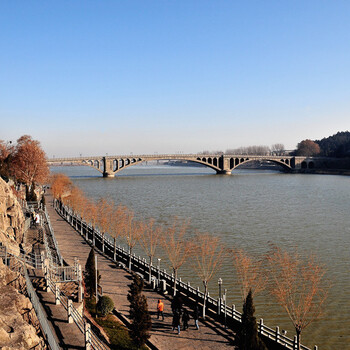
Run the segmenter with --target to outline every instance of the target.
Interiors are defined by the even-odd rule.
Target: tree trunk
[[[129,245],[129,269],[131,272],[131,265],[132,265],[131,261],[132,257],[131,258],[132,250],[132,249]]]
[[[297,341],[297,350],[300,350],[301,332],[301,331],[299,327],[296,327]]]
[[[173,269],[174,275],[174,279],[173,292],[173,296],[177,295],[176,294],[176,290],[177,276],[177,269]]]
[[[151,279],[152,275],[151,277],[152,269],[152,256],[150,256],[149,259],[149,284],[151,284]]]
[[[206,311],[206,307],[207,295],[208,285],[207,281],[203,281],[204,287],[204,294],[203,309],[203,318],[205,321]]]

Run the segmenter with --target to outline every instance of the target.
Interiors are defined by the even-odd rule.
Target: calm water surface
[[[302,334],[302,343],[310,347],[316,344],[322,349],[350,349],[350,252],[350,178],[343,176],[309,175],[296,175],[267,171],[235,171],[232,176],[217,176],[205,168],[159,167],[134,166],[123,171],[115,178],[109,179],[102,178],[100,173],[88,167],[54,167],[51,171],[66,173],[91,198],[108,197],[116,202],[130,206],[140,218],[154,218],[160,223],[167,224],[173,216],[191,219],[191,229],[193,233],[195,229],[219,236],[228,247],[241,247],[254,254],[265,254],[269,248],[269,243],[273,242],[283,248],[297,246],[303,253],[314,252],[328,268],[328,275],[334,283],[325,307],[324,316],[305,329]],[[277,326],[288,331],[287,335],[293,338],[295,333],[291,323],[283,311],[268,294],[262,294],[255,299],[256,318],[263,318],[265,324],[273,328]],[[239,286],[235,284],[231,265],[228,260],[210,285],[210,294],[216,298],[218,294],[217,278],[221,277],[228,294],[228,302],[236,304],[237,309],[242,310]],[[190,281],[192,285],[201,286],[200,281],[195,278],[189,266],[185,266],[178,272],[184,281]],[[160,251],[162,268],[170,269]]]

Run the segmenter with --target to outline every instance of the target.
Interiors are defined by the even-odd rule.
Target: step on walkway
[[[170,298],[166,298],[154,291],[145,289],[144,293],[147,298],[149,310],[152,318],[151,343],[156,346],[159,350],[166,350],[170,349],[175,350],[195,349],[208,350],[234,349],[233,345],[234,333],[230,329],[226,329],[219,324],[207,317],[206,322],[199,322],[199,330],[195,329],[193,318],[189,322],[189,328],[185,331],[182,330],[179,336],[176,331],[172,331],[172,323],[171,302]],[[73,265],[75,257],[78,258],[83,269],[91,248],[89,244],[62,218],[57,214],[52,205],[53,201],[51,194],[46,194],[47,209],[58,245],[63,258],[69,265]],[[102,286],[104,294],[110,296],[113,300],[116,310],[128,319],[129,313],[129,303],[127,300],[127,296],[132,279],[130,274],[126,271],[120,268],[113,262],[102,255],[98,254],[98,269],[102,275],[100,285]],[[158,298],[163,299],[165,320],[163,321],[157,319],[156,308]]]
[[[85,349],[85,343],[84,336],[75,323],[68,323],[67,312],[63,306],[55,304],[55,297],[54,293],[46,291],[45,280],[42,274],[37,275],[33,269],[30,273],[30,277],[33,285],[36,291],[36,293],[46,313],[48,321],[50,322],[57,338],[57,342],[61,349]]]

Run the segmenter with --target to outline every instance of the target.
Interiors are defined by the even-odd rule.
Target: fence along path
[[[91,244],[103,251],[103,254],[109,256],[114,262],[121,261],[126,265],[129,260],[129,253],[119,246],[116,245],[116,241],[107,233],[103,235],[96,229],[94,230],[77,216],[67,207],[55,200],[55,209],[74,229]],[[241,313],[236,310],[234,304],[230,307],[222,300],[211,298],[208,292],[207,299],[207,314],[213,316],[216,321],[216,328],[220,325],[225,327],[230,326],[235,330],[241,322]],[[258,330],[260,335],[268,346],[277,349],[297,349],[297,339],[296,334],[292,339],[281,333],[278,326],[274,330],[263,323],[263,319],[259,319]],[[173,293],[174,276],[166,273],[166,270],[161,271],[152,265],[151,272],[154,287],[160,284],[165,291]],[[177,287],[177,292],[184,296],[187,300],[196,301],[201,304],[204,298],[204,293],[199,290],[194,288],[188,283],[183,283],[179,277],[176,281]],[[131,257],[132,265],[132,269],[144,277],[148,277],[149,271],[149,265],[146,260],[133,254]],[[300,350],[310,350],[307,346],[300,344]],[[315,344],[314,350],[319,349]],[[155,276],[159,277],[156,280]]]
[[[116,242],[107,234],[103,235],[96,229],[92,234],[92,227],[81,221],[79,217],[75,216],[69,208],[55,200],[55,207],[58,213],[88,242],[93,244],[101,250],[114,261],[121,261],[124,263],[128,262],[129,255],[124,249],[116,246]],[[224,326],[226,331],[226,325],[233,326],[233,329],[237,329],[241,321],[241,313],[235,310],[234,304],[231,308],[224,303],[207,296],[207,314],[213,316],[216,321],[215,327]],[[297,349],[296,336],[292,339],[279,332],[279,326],[275,329],[265,326],[261,318],[258,325],[259,332],[268,346],[278,349]],[[188,284],[183,283],[180,277],[177,281],[177,291],[181,293],[187,300],[196,300],[200,303],[203,301],[204,295],[200,290],[192,287]],[[173,275],[166,274],[166,271],[160,271],[152,266],[152,276],[159,276],[163,286],[167,291],[171,292],[174,279]],[[138,272],[145,277],[148,277],[149,266],[145,259],[132,255],[132,266],[133,270]],[[300,346],[300,350],[311,350],[302,344]],[[317,345],[313,350],[317,350]]]
[[[72,330],[63,325],[59,327],[64,328],[70,342],[77,344],[70,344],[75,348],[103,350],[107,350],[110,348],[102,342],[99,338],[91,329],[90,325],[75,307],[71,299],[62,292],[59,287],[60,283],[76,281],[78,285],[78,294],[81,294],[81,279],[82,277],[80,264],[74,258],[73,265],[63,266],[63,258],[59,250],[58,245],[46,209],[43,214],[44,220],[43,224],[44,228],[43,237],[46,255],[48,259],[43,264],[43,268],[45,272],[45,280],[47,291],[54,293],[48,297],[54,300],[55,305],[62,305],[65,311],[68,324],[74,323],[80,333],[76,335],[75,328],[73,334]],[[78,300],[81,298],[78,295]]]
[[[182,331],[180,335],[172,331],[172,325],[171,300],[149,289],[144,289],[152,319],[151,342],[155,347],[161,350],[170,349],[213,349],[218,350],[232,348],[232,342],[234,338],[234,332],[230,329],[225,328],[208,317],[204,324],[200,322],[200,329],[197,331],[194,326],[194,321],[190,319],[190,326],[188,330]],[[113,299],[117,313],[121,314],[123,318],[127,320],[129,313],[129,303],[127,300],[127,295],[131,281],[131,274],[119,267],[111,259],[103,255],[98,255],[98,269],[102,277],[100,283],[103,289],[103,293],[110,296]],[[59,248],[63,257],[67,263],[72,264],[76,256],[83,265],[86,261],[91,248],[87,241],[65,222],[62,217],[57,214],[52,205],[52,197],[47,196],[47,209]],[[160,297],[164,301],[165,321],[157,320],[156,309],[157,301]]]
[[[81,271],[74,260],[74,266],[58,266],[53,262],[51,249],[48,249],[47,241],[49,240],[49,236],[54,239],[52,232],[46,221],[44,224],[44,233],[39,229],[43,235],[45,250],[44,254],[25,254],[16,252],[0,243],[0,257],[10,269],[23,275],[25,279],[27,292],[39,321],[41,330],[50,349],[56,350],[64,348],[107,350],[110,348],[102,343],[100,339],[95,335],[90,326],[75,307],[72,302],[59,288],[59,282],[74,281],[79,282],[79,275],[81,275]],[[42,270],[45,270],[45,287],[42,286]],[[27,269],[28,268],[33,272],[29,274]],[[33,279],[36,289],[32,284]],[[45,255],[47,258],[45,266]],[[58,252],[61,261],[63,260]]]

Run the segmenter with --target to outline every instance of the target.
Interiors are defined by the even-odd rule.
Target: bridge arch
[[[282,167],[285,170],[291,171],[292,167],[289,159],[282,159],[276,160],[278,159],[273,159],[265,158],[267,159],[262,159],[267,162],[271,162]],[[231,168],[232,171],[241,165],[252,161],[258,160],[254,157],[247,157],[245,158],[238,159],[237,157],[232,163],[232,157],[230,160],[230,166],[233,162],[234,163],[234,167]]]
[[[80,163],[83,165],[86,165],[92,168],[93,168],[103,174],[104,172],[104,164],[103,159],[89,159],[88,160],[84,160]]]

